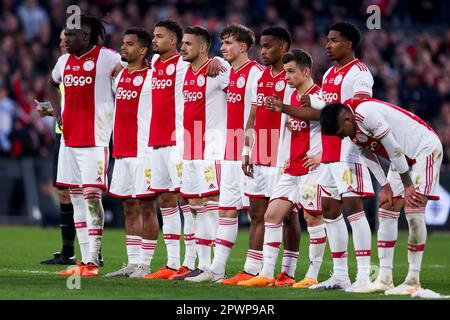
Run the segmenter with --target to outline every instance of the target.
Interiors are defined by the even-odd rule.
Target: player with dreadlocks
[[[78,264],[78,268],[61,271],[61,275],[80,274],[84,276],[97,276],[99,272],[98,254],[101,246],[104,220],[104,210],[102,204],[102,191],[107,188],[108,147],[113,125],[113,116],[114,100],[110,75],[112,67],[119,63],[121,58],[119,54],[98,44],[105,38],[105,29],[101,21],[96,17],[81,15],[79,24],[75,26],[67,24],[64,30],[66,53],[59,58],[54,68],[47,87],[49,98],[54,108],[56,118],[59,124],[64,126],[58,165],[57,185],[69,187],[71,199],[74,209],[74,220],[81,251],[82,259]],[[61,82],[64,86],[64,106],[60,104],[58,87]]]

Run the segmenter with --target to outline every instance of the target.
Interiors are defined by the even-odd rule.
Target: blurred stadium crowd
[[[327,26],[336,21],[349,20],[359,25],[363,33],[363,41],[357,54],[369,67],[375,79],[374,96],[408,108],[430,123],[440,136],[445,149],[443,168],[450,168],[450,30],[450,7],[447,1],[417,0],[372,0],[350,1],[328,0],[237,0],[213,2],[204,0],[154,0],[140,1],[99,0],[75,2],[83,13],[102,17],[107,24],[107,47],[120,51],[122,33],[129,25],[144,26],[151,31],[155,22],[161,19],[170,18],[180,21],[184,26],[199,24],[208,28],[215,37],[211,52],[218,55],[220,46],[218,35],[225,25],[232,22],[242,23],[252,28],[257,34],[268,25],[285,25],[292,31],[293,47],[299,47],[311,52],[314,60],[314,78],[319,84],[323,73],[331,64],[324,49]],[[0,157],[18,158],[27,156],[45,158],[51,157],[51,150],[54,137],[54,122],[51,118],[41,119],[35,111],[34,99],[44,100],[46,83],[51,70],[59,55],[59,34],[67,18],[66,9],[73,2],[64,0],[39,1],[35,0],[0,0]],[[366,7],[372,4],[379,5],[382,14],[380,30],[368,30],[366,26]],[[259,46],[252,48],[252,58],[259,58]]]

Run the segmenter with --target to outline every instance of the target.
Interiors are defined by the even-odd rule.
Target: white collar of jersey
[[[162,63],[166,63],[171,60],[175,58],[175,57],[179,57],[179,54],[177,53],[168,58],[164,60],[159,57],[159,59]]]
[[[93,48],[90,49],[90,50],[79,57],[75,56],[77,55],[72,54],[75,58],[79,60],[80,59],[93,51],[97,46],[98,45],[94,45]]]
[[[336,67],[338,66],[335,66],[335,70],[336,72],[346,67],[355,61],[359,59],[356,58],[352,60],[345,65],[339,68]]]
[[[132,74],[143,71],[150,68],[148,67],[150,66],[147,66],[143,68],[138,70],[130,71],[128,68],[127,66],[127,72],[130,74]]]
[[[285,71],[284,69],[277,74],[275,76],[274,73],[271,71],[273,71],[273,67],[271,64],[270,69],[270,73],[273,78],[277,77],[278,76],[283,72]]]
[[[251,61],[252,60],[249,60],[236,70],[233,72],[237,73],[238,72],[247,66]]]
[[[190,67],[194,75],[197,75],[209,62],[213,59],[209,58],[208,58],[206,62],[195,72],[192,70],[192,65],[190,65]]]

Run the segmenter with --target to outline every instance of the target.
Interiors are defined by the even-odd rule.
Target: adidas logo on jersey
[[[70,70],[71,68],[71,66],[70,65],[66,65],[68,66],[64,69],[66,70]]]
[[[211,183],[209,187],[209,189],[214,189],[215,188],[214,184]]]
[[[98,177],[96,181],[100,183],[104,183],[103,182],[101,177]]]
[[[352,186],[348,186],[347,191],[354,191],[353,187]]]

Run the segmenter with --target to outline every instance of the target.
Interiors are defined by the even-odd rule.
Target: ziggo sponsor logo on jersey
[[[203,93],[201,92],[193,92],[186,90],[184,92],[183,90],[184,101],[187,102],[194,102],[203,98]]]
[[[241,94],[234,93],[230,92],[227,92],[227,102],[233,102],[233,103],[242,101],[242,97]]]
[[[164,89],[164,88],[172,86],[173,82],[171,79],[160,79],[152,78],[152,89]]]
[[[64,78],[64,84],[66,87],[73,86],[83,86],[87,84],[91,84],[93,80],[92,77],[88,76],[89,77],[81,76],[66,75]]]
[[[125,99],[127,100],[134,99],[137,97],[138,93],[137,91],[129,90],[125,90],[122,88],[118,88],[116,94],[116,99]]]
[[[288,123],[286,124],[287,128],[291,131],[300,131],[303,129],[307,128],[308,125],[307,122],[293,119],[290,119]]]
[[[338,97],[339,98],[337,93],[329,92],[331,93],[325,92],[323,90],[322,94],[323,100],[326,102],[333,102],[338,101]]]

